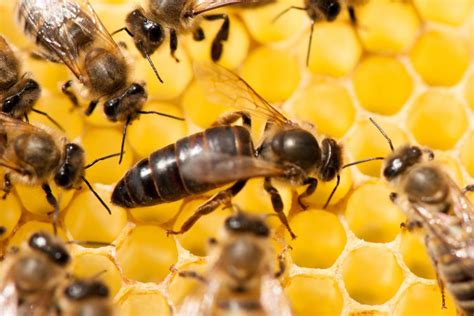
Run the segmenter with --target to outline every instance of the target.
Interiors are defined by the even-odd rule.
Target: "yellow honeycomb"
[[[282,0],[269,5],[246,9],[230,8],[225,10],[231,17],[230,39],[225,45],[221,64],[237,71],[267,100],[281,107],[294,118],[312,124],[320,141],[324,136],[336,138],[343,145],[345,162],[389,154],[387,142],[367,119],[373,116],[398,146],[409,142],[433,148],[440,162],[461,187],[474,181],[474,0],[369,0],[356,7],[358,27],[351,26],[345,11],[334,23],[318,22],[315,26],[308,68],[305,64],[311,22],[304,11],[292,10],[276,21],[271,20],[290,5],[303,6],[303,0]],[[342,170],[340,185],[327,210],[322,208],[335,183],[320,183],[314,195],[304,200],[310,208],[302,212],[293,197],[304,188],[292,188],[283,183],[274,182],[282,195],[290,223],[298,238],[292,241],[274,217],[269,217],[270,226],[277,229],[277,249],[287,242],[293,249],[288,254],[289,267],[282,281],[295,315],[398,315],[457,315],[452,299],[447,297],[447,309],[443,309],[435,272],[425,251],[422,234],[409,232],[399,227],[405,216],[387,197],[391,190],[380,176],[381,161]],[[166,230],[178,227],[206,197],[145,208],[126,210],[111,205],[111,216],[86,188],[76,192],[53,188],[61,207],[59,235],[67,240],[104,242],[110,245],[101,247],[70,246],[74,259],[71,270],[77,275],[87,277],[97,275],[109,286],[119,315],[169,315],[193,288],[195,281],[178,277],[169,267],[205,271],[206,239],[216,236],[230,210],[219,210],[203,218],[185,235],[167,238]],[[145,59],[139,57],[127,34],[116,34],[115,39],[126,43],[131,67],[137,80],[146,80],[149,96],[145,109],[186,117],[185,123],[161,117],[143,116],[129,127],[125,148],[126,154],[120,166],[115,159],[101,162],[87,171],[86,175],[100,195],[108,202],[114,184],[133,163],[159,148],[211,125],[218,116],[229,109],[225,104],[211,104],[204,90],[193,77],[192,61],[209,61],[209,45],[220,23],[207,21],[202,23],[207,35],[206,40],[197,44],[189,34],[179,37],[178,63],[171,59],[167,42],[151,57],[165,83],[160,85]],[[119,151],[122,127],[106,121],[100,108],[88,119],[60,93],[60,84],[72,77],[65,67],[32,59],[28,55],[33,49],[15,25],[11,9],[13,1],[0,1],[0,32],[16,49],[25,69],[43,86],[43,95],[36,106],[60,121],[70,139],[84,145],[88,161]],[[0,255],[23,241],[34,231],[52,229],[47,214],[51,211],[40,188],[17,186],[8,198],[0,201],[0,225],[7,230],[0,238]],[[122,27],[125,15],[137,4],[132,0],[90,0],[107,28],[112,31]],[[262,190],[262,179],[254,179],[233,201],[243,209],[260,214],[272,214],[269,196]],[[32,114],[30,120],[54,127],[42,117]]]

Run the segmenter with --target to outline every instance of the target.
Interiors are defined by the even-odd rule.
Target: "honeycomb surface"
[[[270,5],[248,9],[230,8],[231,26],[230,37],[224,48],[221,64],[237,71],[266,99],[282,107],[291,117],[314,125],[319,141],[325,136],[336,138],[344,147],[345,162],[389,154],[388,145],[367,119],[373,116],[398,146],[407,142],[429,147],[435,151],[436,158],[461,187],[474,181],[474,0],[370,0],[357,7],[358,27],[351,27],[346,11],[333,23],[316,23],[308,68],[305,64],[310,22],[305,12],[293,10],[272,24],[272,19],[290,5],[303,6],[300,0],[282,0]],[[406,217],[388,199],[391,190],[380,176],[381,162],[373,162],[343,170],[341,184],[327,209],[321,209],[335,183],[320,183],[314,195],[305,200],[311,208],[301,212],[292,197],[304,188],[292,188],[283,183],[275,183],[282,196],[290,222],[298,238],[292,241],[272,216],[268,221],[276,230],[276,249],[288,242],[294,248],[289,253],[289,268],[282,281],[296,315],[457,315],[452,299],[447,295],[447,309],[441,309],[441,296],[433,269],[424,248],[423,234],[409,233],[399,227]],[[65,239],[106,242],[111,246],[92,248],[70,245],[75,260],[71,269],[79,276],[92,276],[104,271],[100,276],[110,287],[118,313],[122,315],[171,315],[176,306],[192,289],[193,281],[176,277],[169,268],[205,270],[206,239],[216,236],[229,210],[219,210],[203,218],[185,235],[168,238],[164,230],[179,226],[206,197],[195,199],[184,205],[181,201],[128,211],[111,205],[112,215],[108,215],[89,191],[62,191],[52,187],[61,204],[59,235]],[[105,200],[109,200],[113,185],[133,163],[151,152],[180,138],[210,126],[219,115],[229,110],[224,104],[212,104],[206,98],[206,93],[193,78],[192,61],[208,61],[210,43],[221,22],[204,21],[206,40],[196,43],[189,34],[179,37],[178,64],[171,58],[166,42],[152,57],[165,83],[159,83],[145,60],[139,58],[131,40],[123,33],[114,38],[126,43],[134,77],[147,82],[149,97],[145,110],[155,110],[186,117],[185,123],[159,117],[142,117],[129,128],[124,162],[119,166],[115,160],[101,162],[87,171],[87,177]],[[0,31],[17,49],[25,70],[40,82],[44,90],[37,108],[60,120],[68,137],[84,145],[88,161],[118,151],[122,126],[106,121],[100,108],[87,119],[80,111],[72,111],[68,101],[60,92],[59,85],[72,77],[65,67],[29,58],[30,46],[13,21],[11,0],[0,1]],[[7,229],[0,239],[2,253],[26,239],[35,230],[52,230],[47,214],[50,210],[40,189],[17,185],[12,195],[0,202],[0,225]],[[137,4],[131,0],[90,0],[110,32],[122,27],[125,15]],[[261,179],[254,179],[233,201],[245,210],[265,214],[273,213],[269,198],[263,189]],[[30,121],[51,124],[33,114]]]

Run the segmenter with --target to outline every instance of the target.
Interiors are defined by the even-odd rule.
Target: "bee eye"
[[[16,94],[4,100],[2,107],[2,112],[7,113],[9,113],[13,111],[16,107],[20,100],[20,97]]]
[[[164,36],[163,28],[159,25],[147,19],[144,23],[144,28],[146,33],[149,40],[153,42],[160,42],[163,40]]]
[[[120,101],[119,98],[115,98],[107,101],[104,105],[104,113],[110,118],[115,118]]]
[[[254,227],[253,231],[256,236],[263,237],[268,237],[269,235],[269,230],[267,226],[262,222],[256,222],[254,226]]]
[[[53,247],[50,252],[50,258],[57,264],[61,266],[64,266],[69,262],[70,258],[69,254],[61,247],[57,246],[55,247]]]
[[[329,21],[333,20],[337,17],[340,12],[340,10],[341,8],[339,3],[337,2],[333,2],[329,4],[328,4],[326,12],[327,12],[327,17]]]
[[[132,84],[129,89],[128,92],[129,95],[133,95],[142,94],[144,93],[144,90],[142,86],[138,84]]]
[[[29,246],[32,248],[39,250],[40,250],[44,248],[48,245],[48,240],[46,236],[42,233],[36,233],[32,235],[31,236],[29,242]]]
[[[67,188],[71,186],[71,179],[70,174],[69,165],[65,164],[67,165],[63,165],[56,174],[54,180],[57,185],[64,188]]]
[[[37,82],[33,80],[29,79],[26,83],[24,87],[24,90],[27,91],[35,90],[39,88],[39,86]]]

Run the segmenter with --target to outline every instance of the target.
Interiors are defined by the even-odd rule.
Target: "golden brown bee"
[[[54,294],[56,289],[66,276],[66,268],[70,261],[70,256],[64,245],[61,241],[47,233],[41,232],[32,234],[27,244],[23,244],[21,248],[7,257],[2,267],[0,282],[0,315],[12,315],[25,316],[48,315],[50,309],[54,302]]]
[[[280,270],[275,272],[274,265],[275,257],[270,237],[270,230],[262,218],[243,213],[239,213],[226,219],[222,237],[217,240],[212,240],[210,252],[210,269],[202,276],[193,271],[183,271],[178,274],[184,277],[192,277],[198,280],[201,284],[183,303],[178,309],[177,315],[181,316],[216,315],[272,315],[285,316],[293,314],[278,278],[284,273],[285,263],[283,255],[279,256]]]
[[[343,6],[347,8],[352,25],[357,25],[357,19],[354,7],[365,2],[368,0],[304,0],[304,7],[292,6],[280,13],[275,19],[277,19],[289,11],[294,9],[306,12],[311,20],[311,28],[308,48],[306,62],[308,66],[311,47],[314,28],[315,23],[319,21],[326,21],[330,22],[335,20],[339,15]]]
[[[371,120],[388,141],[393,153],[384,160],[383,175],[396,191],[391,194],[391,199],[403,210],[407,217],[407,226],[409,230],[419,227],[423,227],[426,233],[425,240],[428,252],[436,269],[441,286],[445,285],[455,300],[459,308],[469,315],[474,315],[474,209],[472,204],[455,182],[437,163],[433,161],[434,155],[431,150],[409,145],[394,149],[391,141],[378,124]],[[474,186],[469,186],[464,189],[474,191]]]
[[[67,66],[86,89],[92,100],[86,111],[86,115],[91,115],[100,100],[104,100],[104,112],[110,121],[116,121],[125,122],[122,144],[120,162],[122,157],[127,126],[141,114],[162,114],[157,112],[143,112],[142,108],[148,96],[143,83],[131,82],[129,69],[125,57],[117,44],[110,35],[87,0],[17,0],[17,14],[24,31],[36,44],[40,50],[39,55],[51,61],[63,63]],[[77,97],[70,89],[72,82],[68,81],[63,87],[63,92],[68,96],[74,104],[78,105]]]
[[[223,49],[223,42],[227,41],[229,34],[230,22],[227,14],[205,14],[208,12],[226,6],[240,4],[257,4],[261,2],[267,3],[269,0],[160,0],[146,0],[147,5],[146,9],[139,8],[131,12],[126,19],[126,27],[122,30],[126,30],[129,35],[132,36],[135,44],[140,53],[149,60],[149,55],[153,54],[161,45],[164,41],[166,36],[166,31],[169,31],[170,45],[171,55],[178,61],[175,56],[175,52],[178,46],[178,34],[188,33],[192,33],[195,41],[202,41],[205,37],[204,31],[199,25],[202,19],[213,21],[218,20],[223,20],[223,23],[212,43],[211,52],[211,57],[213,61],[218,61],[222,55]]]
[[[30,78],[30,74],[21,72],[21,66],[19,61],[11,47],[4,38],[0,36],[0,111],[6,113],[15,118],[28,120],[27,116],[31,111],[45,116],[58,127],[61,128],[57,122],[46,113],[33,108],[39,98],[41,93],[41,89],[38,83],[34,80]]]
[[[77,316],[81,315],[86,316],[109,316],[113,315],[113,310],[112,303],[109,296],[109,291],[106,285],[93,278],[91,279],[76,279],[62,286],[58,287],[55,300],[57,312],[57,315],[66,316]]]
[[[70,142],[63,136],[56,132],[31,125],[23,121],[15,119],[3,113],[0,113],[0,166],[6,169],[4,177],[4,199],[11,190],[14,182],[29,185],[40,185],[45,192],[47,201],[54,207],[53,224],[55,230],[59,207],[57,201],[53,194],[49,185],[50,181],[54,181],[57,186],[66,189],[78,189],[82,181],[87,185],[110,214],[109,207],[105,204],[86,179],[84,175],[85,170],[91,166],[97,161],[105,158],[101,158],[86,166],[84,150],[79,145]]]

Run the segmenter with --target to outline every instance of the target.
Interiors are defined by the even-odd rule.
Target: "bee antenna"
[[[36,113],[44,116],[57,127],[63,132],[65,132],[64,128],[54,119],[48,114],[47,113],[33,108],[32,111]]]
[[[281,17],[291,10],[294,9],[298,10],[305,11],[309,8],[305,7],[290,6],[277,15],[272,21],[272,23],[274,23]]]
[[[143,53],[145,57],[149,63],[151,67],[155,74],[155,75],[160,82],[161,83],[163,84],[164,82],[160,76],[154,64],[149,55],[145,50],[142,43],[141,45],[140,43],[140,49]]]
[[[84,169],[87,169],[91,167],[97,163],[101,161],[106,160],[111,158],[116,157],[121,155],[121,153],[116,153],[112,154],[98,158],[94,160],[90,163],[85,166]]]
[[[373,118],[369,117],[369,119],[371,122],[379,131],[384,137],[387,141],[389,145],[392,152],[394,151],[394,147],[392,141],[386,133],[381,127]]]
[[[323,207],[323,209],[326,209],[330,202],[338,187],[340,183],[340,176],[338,173],[336,179],[336,184],[332,191],[331,192],[326,202]]]
[[[185,119],[183,118],[168,114],[160,112],[154,111],[138,111],[139,114],[154,114],[170,118],[175,119],[180,121],[184,121]]]
[[[126,137],[127,129],[130,123],[131,118],[129,117],[128,117],[125,123],[123,130],[123,134],[121,144],[120,153],[119,164],[121,164],[123,158],[124,152],[125,141]]]
[[[71,241],[67,241],[66,244],[73,244],[83,246],[102,247],[112,246],[115,247],[115,245],[110,243],[97,241],[83,241],[69,240]]]
[[[315,23],[316,22],[312,21],[311,25],[309,41],[308,46],[306,60],[306,65],[308,68],[310,56],[312,43],[314,28]]]
[[[347,164],[343,166],[342,166],[341,170],[342,169],[359,164],[372,161],[379,160],[383,160],[386,158],[384,157],[373,157],[369,158],[353,162]]]
[[[81,178],[86,185],[87,185],[89,189],[95,196],[104,207],[110,215],[112,214],[110,209],[107,205],[102,199],[99,195],[94,189],[90,183],[85,177],[81,175]]]

